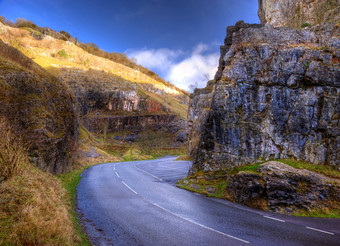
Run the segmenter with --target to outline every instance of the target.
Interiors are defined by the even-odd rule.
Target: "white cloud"
[[[127,50],[126,53],[130,58],[135,58],[137,59],[137,63],[152,70],[155,69],[164,73],[170,69],[173,65],[175,61],[175,59],[183,52],[176,50],[172,50],[164,48],[162,49],[156,49],[158,50],[153,49],[131,50]]]
[[[205,87],[207,81],[213,77],[217,69],[219,57],[219,53],[208,53],[210,47],[204,44],[199,44],[187,55],[183,52],[178,50],[162,49],[154,49],[146,50],[148,49],[138,50],[129,50],[125,53],[131,58],[133,57],[137,59],[137,63],[142,65],[158,73],[165,78],[164,79],[169,81],[178,87],[189,91],[189,85],[196,85],[200,88]]]

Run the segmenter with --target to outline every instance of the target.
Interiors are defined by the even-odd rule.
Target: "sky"
[[[219,46],[223,44],[226,33],[226,27],[234,24],[240,20],[250,23],[260,23],[257,14],[258,0],[94,0],[0,0],[0,15],[13,22],[18,18],[24,18],[32,21],[39,26],[51,28],[58,31],[64,30],[85,43],[89,42],[97,44],[101,49],[110,52],[123,52],[131,58],[135,58],[138,64],[146,67],[155,72],[168,81],[183,89],[189,90],[193,86],[204,87],[209,78],[213,78],[216,71],[219,58]]]

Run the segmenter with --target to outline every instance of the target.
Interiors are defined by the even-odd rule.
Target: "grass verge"
[[[69,213],[74,227],[77,234],[80,239],[80,245],[90,246],[91,245],[85,233],[83,232],[81,224],[76,212],[76,189],[80,181],[82,172],[90,166],[88,166],[81,169],[75,170],[61,175],[57,175],[57,178],[61,181],[62,185],[65,189],[67,192],[67,199],[68,199],[71,206],[70,210],[69,208]]]
[[[65,190],[58,179],[50,174],[41,171],[27,163],[27,170],[23,173],[5,181],[0,184],[0,245],[81,245],[82,243],[75,230],[69,213],[71,206]]]

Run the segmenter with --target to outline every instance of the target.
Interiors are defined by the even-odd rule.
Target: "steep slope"
[[[55,77],[15,49],[7,45],[0,40],[0,116],[5,118],[12,126],[15,134],[22,137],[28,145],[29,149],[29,157],[34,164],[41,169],[53,173],[61,173],[70,170],[72,166],[71,159],[73,152],[77,146],[78,132],[78,119],[76,111],[76,102],[74,97],[66,85],[62,83]]]

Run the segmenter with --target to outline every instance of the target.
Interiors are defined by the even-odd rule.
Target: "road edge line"
[[[285,223],[284,222],[286,221],[272,217],[268,216],[263,216],[263,217],[277,221]]]
[[[139,194],[135,191],[123,181],[121,181],[125,186],[133,192],[133,193],[137,194]]]
[[[167,212],[184,220],[189,222],[206,229],[217,233],[230,238],[243,242],[249,244],[250,242],[240,238],[230,235],[220,231],[214,229],[207,226],[201,224],[190,219],[188,219],[182,216],[172,212],[169,210],[155,203],[151,203],[155,206]]]
[[[331,235],[335,235],[335,233],[330,232],[326,231],[311,227],[306,226],[306,228],[312,230],[320,232]]]
[[[139,168],[135,165],[134,166],[135,168],[153,177],[163,182],[164,181],[160,178],[144,170]]]

